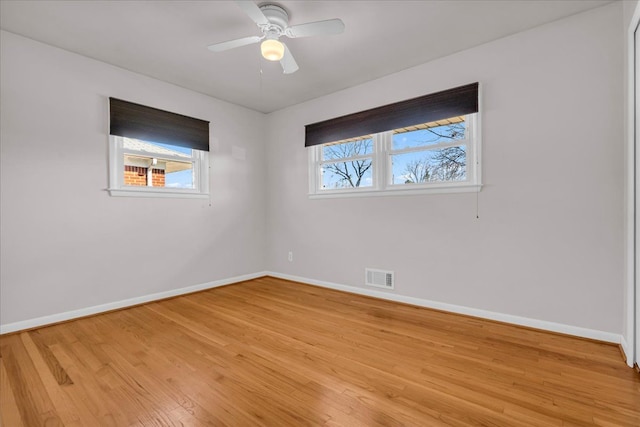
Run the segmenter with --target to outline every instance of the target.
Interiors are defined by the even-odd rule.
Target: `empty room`
[[[0,426],[640,426],[640,190],[640,30],[639,0],[209,1],[0,1]]]

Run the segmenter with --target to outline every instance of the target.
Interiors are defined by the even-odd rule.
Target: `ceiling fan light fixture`
[[[271,61],[279,61],[283,58],[285,49],[283,44],[276,39],[265,39],[261,44],[261,53],[264,58]]]

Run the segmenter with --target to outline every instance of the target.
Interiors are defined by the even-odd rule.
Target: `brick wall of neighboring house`
[[[124,176],[124,184],[132,186],[147,186],[147,179],[146,175],[147,173],[147,168],[135,166],[129,166],[125,165]]]
[[[154,187],[164,187],[165,185],[165,171],[161,169],[152,169],[152,182]]]
[[[131,186],[147,186],[147,168],[143,167],[125,165],[124,176],[124,184]],[[154,187],[165,187],[165,171],[161,169],[152,169],[152,181]]]

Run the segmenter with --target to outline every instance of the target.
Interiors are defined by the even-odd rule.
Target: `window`
[[[109,193],[114,196],[158,197],[208,197],[208,170],[209,122],[112,98],[110,98],[110,130],[109,153],[110,160],[109,175],[110,184]]]
[[[313,124],[306,126],[305,144],[309,149],[309,189],[311,197],[406,194],[410,192],[451,192],[478,191],[481,184],[478,94],[479,84],[475,83],[440,92]]]
[[[435,192],[476,191],[479,187],[479,165],[478,158],[479,142],[476,134],[477,113],[397,129],[338,142],[319,145],[310,148],[309,158],[310,180],[310,194],[317,196],[332,196],[357,193],[370,195],[374,193],[401,194],[408,192]]]
[[[110,136],[110,194],[115,196],[162,197],[208,197],[208,152],[168,144],[156,143],[118,136]]]

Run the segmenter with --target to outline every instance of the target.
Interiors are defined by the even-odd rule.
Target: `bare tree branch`
[[[433,181],[452,181],[464,179],[466,176],[466,151],[461,147],[449,147],[443,149],[433,150],[421,158],[411,160],[405,166],[404,170],[406,178],[405,183],[421,183]]]

